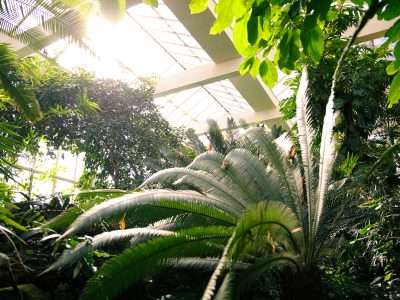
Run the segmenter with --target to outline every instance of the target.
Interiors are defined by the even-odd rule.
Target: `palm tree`
[[[277,266],[284,269],[283,275],[290,280],[291,290],[286,289],[281,298],[302,297],[305,290],[315,300],[321,291],[318,264],[321,252],[326,244],[330,232],[337,226],[343,203],[339,203],[328,189],[336,152],[333,130],[335,118],[331,98],[328,104],[322,136],[319,161],[318,165],[311,149],[314,135],[307,103],[307,74],[304,70],[297,98],[297,120],[301,150],[301,160],[289,159],[281,146],[282,142],[290,143],[288,137],[279,138],[279,145],[270,134],[260,127],[248,129],[239,140],[241,147],[232,150],[225,155],[212,151],[201,154],[186,168],[172,168],[158,172],[145,181],[141,187],[146,191],[127,194],[122,197],[106,201],[90,209],[77,218],[58,240],[86,231],[101,220],[123,215],[135,211],[136,220],[145,219],[147,226],[138,227],[102,233],[82,243],[73,250],[62,255],[59,260],[44,272],[55,270],[75,262],[87,252],[120,241],[130,241],[130,247],[121,254],[110,260],[90,279],[81,299],[112,299],[136,281],[169,266],[215,267],[202,299],[212,299],[215,294],[219,297],[231,292],[233,279],[240,264],[240,274],[246,273],[245,278],[256,277]]]

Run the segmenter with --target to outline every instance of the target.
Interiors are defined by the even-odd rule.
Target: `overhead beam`
[[[378,38],[383,37],[386,31],[394,24],[395,20],[389,21],[381,21],[374,18],[368,23],[360,33],[357,39],[358,42],[364,42]],[[225,47],[224,43],[230,43],[226,38],[218,39],[219,44],[212,43],[215,42],[214,36],[208,35],[209,39],[203,38],[204,44],[203,46],[211,50],[210,53],[214,53],[212,59],[216,62],[230,59],[239,56],[235,52],[227,54],[225,57],[221,57],[216,50],[211,48]],[[15,49],[18,56],[24,57],[34,53],[33,49],[3,34],[0,35],[0,40],[9,44]],[[203,31],[207,33],[213,22],[213,15],[211,11],[207,11],[206,14],[193,15],[189,16],[194,19],[199,16],[203,17],[198,24],[207,24],[202,26],[207,30]],[[46,47],[59,39],[58,35],[50,34],[51,35],[44,36],[41,42],[42,48]],[[126,3],[127,9],[128,9],[143,2],[141,0],[127,0]],[[345,32],[344,36],[350,36],[354,32],[355,28],[350,28]],[[30,30],[33,30],[37,32],[42,28],[38,26]],[[225,40],[223,44],[221,44],[221,40]],[[182,17],[187,17],[185,13]],[[209,41],[211,44],[208,44]]]
[[[240,57],[240,56],[234,47],[230,37],[224,32],[218,35],[210,35],[209,31],[215,20],[213,12],[209,9],[200,14],[191,14],[189,10],[189,0],[165,0],[164,3],[173,12],[176,17],[184,26],[196,40],[200,45],[202,49],[206,52],[215,63],[219,63]]]
[[[155,96],[163,96],[181,91],[187,89],[196,87],[226,79],[235,78],[231,79],[236,87],[244,88],[248,91],[243,92],[250,101],[255,102],[250,99],[261,97],[263,95],[257,87],[246,88],[248,79],[241,80],[235,77],[238,75],[238,67],[241,61],[241,58],[236,58],[216,64],[206,64],[165,77],[161,77],[157,84]],[[381,21],[374,18],[367,25],[360,33],[357,39],[357,42],[364,42],[378,38],[383,37],[386,31],[393,25],[395,21]],[[345,38],[351,36],[354,32],[355,28],[349,28],[344,34]],[[256,110],[259,110],[257,100],[255,104]],[[207,49],[213,53],[214,53],[212,49]],[[256,95],[252,96],[254,90]],[[274,98],[272,94],[268,96]],[[266,90],[268,94],[270,90]]]
[[[241,58],[234,58],[234,59],[217,64],[213,63],[209,63],[187,70],[174,74],[168,76],[168,78],[161,78],[157,84],[155,94],[156,97],[164,96],[182,91],[188,89],[204,85],[229,78],[239,75],[238,70]]]
[[[255,111],[274,110],[278,103],[278,102],[273,93],[260,82],[247,75],[245,76],[240,76],[238,70],[241,58],[237,58],[218,64],[205,64],[191,69],[170,75],[166,78],[161,79],[157,84],[155,92],[155,97],[160,97],[175,93],[192,88],[209,84],[218,81],[226,79],[230,79],[234,86],[239,90],[241,94]],[[262,101],[267,94],[270,101]]]
[[[387,21],[379,20],[375,17],[371,20],[367,23],[367,24],[361,31],[358,35],[356,42],[360,43],[361,42],[366,42],[375,39],[383,37],[388,29],[394,24],[396,20]],[[348,37],[352,36],[356,28],[352,27],[345,31],[344,36]]]
[[[209,31],[215,20],[215,15],[209,8],[200,14],[192,15],[189,10],[189,0],[164,0],[164,2],[186,29],[196,40],[216,65],[229,61],[240,61],[240,55],[236,50],[230,37],[226,32],[216,35],[210,35]],[[227,73],[222,75],[220,72],[206,72],[212,77],[205,79],[203,69],[201,74],[197,74],[191,73],[195,78],[199,78],[201,82],[205,82],[209,83],[231,76],[235,76],[231,81],[240,94],[248,101],[250,106],[256,111],[262,111],[270,109],[277,110],[272,92],[267,92],[263,84],[258,80],[253,80],[246,77],[236,76],[238,74],[233,70],[226,67]],[[167,92],[164,85],[165,80],[161,80],[160,84],[164,93]],[[202,84],[196,84],[194,79],[188,86],[198,86]],[[182,85],[187,84],[188,80],[185,79]],[[186,78],[185,74],[177,77],[182,78]],[[212,68],[219,69],[217,65]],[[173,77],[169,76],[170,80]],[[224,68],[220,68],[222,71]]]

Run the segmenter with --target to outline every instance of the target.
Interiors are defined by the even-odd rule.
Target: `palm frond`
[[[172,235],[175,233],[171,231],[157,229],[147,228],[130,228],[132,229],[109,231],[111,232],[105,232],[95,236],[91,239],[80,243],[74,249],[69,251],[65,250],[61,257],[57,259],[57,261],[51,265],[44,271],[40,275],[51,271],[60,269],[72,264],[78,261],[82,257],[91,251],[113,244],[117,242],[124,241],[131,239],[131,238],[140,237],[142,241],[155,237]]]
[[[18,66],[18,61],[16,55],[12,52],[8,46],[4,44],[0,44],[0,79],[1,87],[15,103],[17,107],[26,118],[31,121],[36,121],[42,118],[42,113],[39,104],[32,90],[29,89],[23,75]]]
[[[204,194],[210,194],[222,199],[229,199],[231,205],[239,210],[245,207],[240,198],[236,197],[236,195],[223,184],[218,181],[212,176],[204,172],[200,171],[196,171],[186,168],[172,168],[157,172],[145,181],[141,186],[142,187],[157,183],[176,181],[178,179],[177,183],[185,184],[189,184],[197,190]]]
[[[251,152],[245,149],[235,149],[230,151],[225,158],[225,169],[229,172],[233,173],[230,177],[236,178],[236,182],[245,193],[247,197],[251,199],[253,203],[267,199],[281,200],[282,196],[280,193],[280,188],[276,181],[268,175],[265,167],[258,158],[254,156]]]
[[[334,128],[336,120],[337,115],[334,110],[334,93],[331,93],[327,103],[326,108],[323,125],[322,131],[320,151],[319,168],[319,179],[316,194],[316,210],[313,222],[314,235],[318,230],[322,213],[324,208],[325,200],[327,194],[329,182],[332,172],[336,156],[336,140],[334,134]]]
[[[60,214],[51,219],[44,224],[39,227],[42,229],[51,229],[57,231],[63,231],[75,221],[83,212],[100,203],[110,199],[115,198],[127,193],[127,191],[116,189],[98,189],[94,190],[84,190],[77,193],[69,194],[64,195],[64,197],[72,197],[77,206],[71,207],[64,211]]]
[[[312,153],[312,146],[315,134],[312,125],[312,116],[308,101],[308,76],[307,69],[304,67],[302,74],[296,98],[296,116],[298,131],[298,137],[301,150],[301,156],[304,173],[308,213],[308,227],[310,231],[312,224],[311,218],[313,218],[315,211],[315,191],[314,186],[315,182],[314,175],[314,161]],[[311,235],[311,232],[307,233]]]
[[[225,156],[221,153],[214,151],[209,151],[199,155],[194,159],[192,163],[188,165],[188,168],[192,168],[197,169],[199,163],[201,166],[201,162],[206,161],[216,162],[220,164],[221,165],[223,161],[224,157]]]
[[[100,300],[113,299],[127,289],[131,285],[146,276],[152,275],[158,272],[175,258],[186,257],[216,255],[216,250],[210,241],[217,240],[225,240],[231,235],[232,231],[224,227],[205,227],[203,228],[195,228],[179,232],[175,235],[158,238],[149,241],[138,245],[125,251],[120,255],[108,261],[88,282],[82,295],[81,300],[96,299]]]
[[[85,31],[86,22],[83,14],[79,10],[64,4],[67,1],[51,1],[43,0],[27,1],[5,0],[0,8],[0,32],[4,33],[12,38],[17,40],[35,50],[39,50],[47,45],[47,41],[55,35],[66,40],[77,44],[81,47],[89,50],[89,48],[82,38]],[[37,25],[32,27],[32,23]]]
[[[213,271],[217,265],[220,259],[216,257],[186,257],[182,258],[168,259],[165,264],[172,268],[183,269],[195,269],[202,270]],[[242,262],[236,262],[234,266],[231,266],[233,270],[241,271],[249,268],[250,264]]]
[[[276,172],[277,178],[280,182],[281,188],[284,195],[285,202],[296,214],[299,220],[303,220],[302,198],[301,190],[299,190],[298,177],[299,172],[295,167],[290,165],[280,149],[274,142],[274,140],[271,135],[266,133],[263,128],[258,127],[249,129],[242,135],[241,140],[242,145],[246,148],[248,148],[261,157],[260,158],[268,161],[274,171]]]
[[[224,155],[220,153],[214,151],[210,151],[200,155],[196,157],[192,163],[188,165],[188,168],[196,170],[200,170],[208,173],[214,177],[218,181],[227,186],[238,198],[242,199],[242,203],[248,202],[248,198],[249,196],[246,190],[246,187],[241,184],[241,178],[236,177],[231,168],[227,168],[226,161],[224,161]]]
[[[239,221],[236,227],[235,234],[235,243],[239,242],[242,239],[252,230],[262,226],[268,229],[272,236],[277,235],[287,237],[284,239],[280,239],[276,241],[283,244],[281,245],[287,244],[295,253],[299,253],[301,251],[304,240],[302,228],[294,212],[288,207],[281,202],[273,201],[266,202],[261,202],[244,214]]]
[[[219,288],[217,294],[216,294],[214,299],[217,300],[232,300],[233,298],[233,274],[230,272],[225,275],[225,276],[220,287]]]
[[[230,253],[233,245],[234,245],[235,239],[236,239],[235,234],[233,234],[225,246],[224,250],[220,259],[203,293],[202,300],[211,300],[213,297],[215,293],[219,277],[223,275],[231,261]]]
[[[129,210],[142,206],[151,206],[153,207],[174,209],[180,212],[189,212],[195,214],[201,215],[222,221],[228,224],[235,224],[239,213],[224,202],[214,198],[206,197],[198,193],[189,191],[179,191],[157,190],[146,192],[129,194],[124,196],[106,201],[90,209],[77,218],[73,224],[69,228],[60,238],[61,239],[78,232],[105,218],[115,215],[121,214]]]

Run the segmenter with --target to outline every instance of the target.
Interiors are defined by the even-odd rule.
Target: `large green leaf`
[[[400,6],[398,1],[396,0],[390,0],[386,1],[388,2],[386,6],[384,8],[381,14],[379,15],[380,17],[381,18],[385,20],[390,20],[395,18],[399,16],[400,14]]]
[[[176,258],[178,262],[180,257],[205,256],[215,255],[217,249],[210,242],[214,240],[224,240],[228,238],[232,231],[222,227],[209,227],[205,228],[196,228],[183,231],[173,236],[169,236],[155,239],[132,248],[125,251],[120,255],[108,261],[88,282],[80,300],[102,299],[107,300],[113,299],[128,289],[130,285],[142,279],[146,276],[152,275],[160,271],[166,263],[171,265],[171,259]]]
[[[313,17],[307,17],[304,23],[304,27],[300,35],[304,51],[306,55],[310,58],[316,63],[321,59],[323,53],[324,47],[324,40],[323,33],[316,21]]]
[[[234,18],[239,18],[243,16],[247,9],[246,5],[245,5],[244,1],[240,0],[220,0],[215,6],[215,11],[217,16],[216,20],[210,30],[210,34],[218,34],[222,32],[226,28],[232,24]]]
[[[287,30],[283,35],[282,39],[281,39],[278,47],[280,52],[278,64],[281,69],[291,70],[295,70],[295,64],[300,56],[300,48],[301,44],[300,39],[300,30],[296,29],[297,30]]]
[[[193,15],[194,14],[200,13],[204,11],[208,8],[208,0],[191,0],[190,4],[189,5],[190,11]]]
[[[272,88],[276,83],[278,79],[278,72],[276,66],[268,59],[264,59],[261,63],[259,67],[259,73],[264,83],[268,86]]]
[[[389,105],[389,107],[391,107],[397,103],[400,99],[400,73],[397,73],[395,77],[393,79],[391,83],[388,99]]]
[[[206,197],[198,193],[189,191],[178,191],[156,190],[139,193],[128,194],[122,197],[109,200],[102,203],[90,209],[78,217],[75,221],[63,235],[60,239],[79,232],[104,219],[117,215],[121,215],[128,211],[144,206],[159,208],[166,208],[173,209],[180,212],[187,212],[219,220],[228,224],[235,224],[239,213],[218,199]]]
[[[133,228],[129,229],[121,230],[116,230],[99,234],[90,239],[80,243],[72,250],[66,250],[59,259],[54,263],[41,273],[42,274],[55,270],[63,268],[76,262],[82,257],[91,251],[105,247],[109,245],[115,244],[118,242],[140,237],[140,241],[144,241],[153,237],[166,236],[173,235],[174,233],[170,231],[150,228]]]
[[[51,219],[41,226],[42,229],[51,229],[59,232],[63,231],[71,225],[84,211],[89,209],[96,205],[109,199],[115,198],[127,193],[126,191],[115,189],[100,189],[96,190],[87,190],[81,191],[77,193],[69,195],[65,195],[65,197],[73,197],[75,201],[77,206],[71,207],[64,211],[60,214]]]

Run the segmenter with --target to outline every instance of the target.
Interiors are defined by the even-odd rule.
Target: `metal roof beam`
[[[156,97],[164,96],[182,91],[188,89],[204,85],[229,78],[239,75],[238,70],[241,58],[236,58],[219,64],[211,63],[206,64],[168,76],[160,79],[157,84],[155,94]]]
[[[214,64],[206,64],[168,76],[160,78],[156,88],[156,96],[163,96],[181,91],[187,89],[196,87],[225,79],[233,78],[232,80],[235,86],[239,88],[242,93],[250,102],[252,98],[262,97],[263,96],[259,89],[253,85],[248,91],[243,91],[250,78],[243,79],[234,78],[238,75],[238,70],[241,59],[239,58],[235,58],[230,60]],[[385,21],[379,21],[375,18],[369,22],[365,28],[360,33],[357,42],[364,42],[384,36],[385,32],[394,24],[394,21],[387,22]],[[354,28],[351,28],[343,35],[347,37],[354,33]],[[252,91],[257,91],[258,96],[252,96]],[[257,103],[255,103],[255,111],[259,110]],[[271,93],[268,97],[275,98]],[[268,89],[265,90],[269,93]],[[212,51],[212,49],[207,50]]]

